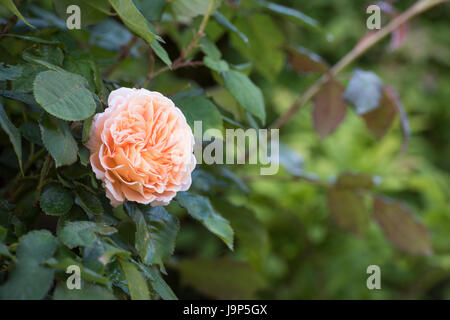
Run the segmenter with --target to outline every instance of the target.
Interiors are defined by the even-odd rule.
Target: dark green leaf
[[[9,65],[5,65],[5,67],[3,62],[0,62],[0,81],[9,80],[14,80],[18,78],[22,75],[23,67],[19,65],[13,66]]]
[[[208,56],[205,56],[203,59],[204,64],[209,68],[220,73],[221,72],[225,72],[229,70],[229,67],[227,62],[223,60],[219,59],[220,60],[216,60]]]
[[[13,1],[14,0],[0,0],[0,3],[4,5],[6,7],[13,13],[21,20],[27,25],[30,27],[35,28],[34,26],[27,22],[20,12],[18,10]]]
[[[0,101],[0,125],[2,128],[7,134],[12,144],[18,160],[20,167],[22,171],[22,153],[21,136],[20,132],[9,119],[5,111],[1,99]]]
[[[106,288],[102,286],[90,284],[82,281],[81,289],[72,290],[68,289],[66,283],[58,283],[53,294],[53,300],[116,300],[116,299],[112,292]]]
[[[84,209],[85,211],[90,213],[94,215],[98,215],[102,214],[104,210],[102,205],[99,199],[93,194],[87,191],[80,189],[76,191],[77,198],[76,196],[75,203]]]
[[[146,264],[157,264],[163,267],[163,262],[169,258],[173,253],[175,246],[175,242],[179,227],[179,223],[177,218],[169,213],[162,207],[149,207],[151,206],[140,207],[131,203],[125,203],[128,213],[136,224],[135,246],[142,260]]]
[[[51,215],[62,215],[68,212],[71,208],[73,204],[73,196],[69,191],[58,184],[52,184],[47,186],[41,195],[40,200],[40,207],[46,214]]]
[[[67,122],[60,120],[48,115],[43,114],[40,123],[41,134],[44,145],[50,153],[55,161],[56,167],[58,167],[76,162],[78,147],[76,142],[73,137]]]
[[[152,287],[161,298],[165,300],[178,300],[178,299],[172,290],[164,280],[160,274],[158,270],[153,267],[149,267],[139,263],[139,266],[143,272],[144,276],[150,281]]]
[[[224,16],[218,11],[214,13],[214,17],[219,24],[230,31],[236,33],[236,34],[244,43],[248,43],[249,41],[246,35],[243,33],[234,25]]]
[[[228,221],[215,211],[212,206],[209,199],[203,196],[198,195],[186,192],[179,192],[176,197],[176,199],[180,206],[184,207],[193,218],[199,221],[209,230],[223,240],[230,249],[233,249],[233,231]]]
[[[245,74],[233,70],[222,73],[225,85],[232,95],[234,96],[241,106],[252,114],[259,118],[264,125],[266,116],[265,112],[264,99],[261,91]]]
[[[297,10],[287,7],[274,3],[263,0],[253,0],[263,7],[271,11],[288,17],[295,21],[314,29],[319,29],[319,23],[314,19]]]

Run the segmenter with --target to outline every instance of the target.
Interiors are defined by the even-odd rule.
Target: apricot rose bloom
[[[193,154],[194,138],[192,131],[182,113],[170,99],[157,92],[140,89],[121,88],[111,92],[108,99],[108,106],[104,112],[95,115],[86,147],[90,150],[90,162],[97,179],[101,180],[111,204],[115,207],[127,200],[155,206],[167,205],[178,191],[185,191],[191,186],[191,174],[195,167],[196,160]]]

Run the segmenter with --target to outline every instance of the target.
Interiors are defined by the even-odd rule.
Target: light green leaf
[[[187,122],[193,130],[194,128],[194,121],[202,121],[202,132],[212,128],[217,129],[223,131],[222,117],[220,113],[217,109],[215,105],[208,99],[200,95],[195,96],[187,96],[179,98],[174,97],[174,102],[178,108],[182,111],[186,118]],[[200,139],[203,137],[195,137]]]
[[[52,184],[47,186],[43,192],[40,197],[40,207],[46,214],[51,215],[62,215],[68,212],[71,208],[73,204],[73,197],[71,193],[65,188],[58,184]]]
[[[169,258],[173,253],[175,246],[175,242],[179,227],[179,223],[177,218],[169,213],[162,207],[139,206],[128,202],[125,205],[128,213],[136,225],[135,246],[142,260],[146,264],[157,264],[163,268],[163,262]]]
[[[27,25],[33,28],[35,28],[34,26],[27,22],[20,12],[19,11],[12,0],[0,0],[0,3],[4,5],[6,7],[12,12],[21,20]]]
[[[152,287],[161,298],[165,300],[178,300],[178,299],[172,290],[164,280],[160,274],[158,270],[153,267],[149,267],[139,263],[139,266],[143,272],[144,276],[150,281]]]
[[[203,59],[204,64],[209,68],[220,73],[220,72],[224,72],[229,71],[229,66],[227,62],[223,60],[219,59],[220,60],[214,60],[216,59],[209,57],[211,56],[205,56]]]
[[[230,93],[234,96],[241,106],[252,114],[259,118],[264,125],[266,116],[265,112],[264,99],[261,91],[247,76],[240,72],[232,70],[222,73],[226,88],[230,91]]]
[[[145,18],[136,7],[131,0],[108,0],[121,19],[128,28],[146,41],[150,46],[157,37],[151,30],[149,24]]]
[[[43,114],[39,124],[40,126],[43,143],[52,156],[55,161],[56,167],[58,167],[76,162],[77,156],[78,146],[71,132],[67,122],[55,118],[46,114]]]
[[[0,125],[2,128],[7,134],[13,146],[16,155],[18,159],[19,165],[22,172],[22,153],[21,136],[20,132],[9,119],[5,111],[1,99],[0,101]]]
[[[61,119],[73,121],[84,120],[93,114],[96,106],[92,94],[88,89],[88,83],[82,76],[68,72],[62,71],[46,71],[38,74],[34,82],[34,95],[38,103],[49,113]]]
[[[176,199],[180,206],[184,207],[193,218],[199,221],[209,230],[223,240],[228,247],[232,250],[233,248],[233,230],[228,221],[215,211],[212,206],[209,199],[203,196],[194,194],[187,192],[178,192]]]
[[[215,44],[209,37],[205,36],[204,36],[199,40],[198,45],[199,47],[203,53],[211,58],[216,60],[220,60],[221,56],[222,56],[221,53]]]
[[[91,247],[97,239],[97,233],[104,235],[108,235],[116,232],[117,230],[110,226],[101,223],[97,223],[88,221],[78,221],[72,222],[68,221],[62,229],[59,236],[60,240],[68,247],[72,249],[73,248],[79,246],[87,247]]]
[[[120,264],[125,275],[125,276],[130,294],[132,300],[150,300],[150,293],[145,279],[134,264],[130,262],[120,259]]]

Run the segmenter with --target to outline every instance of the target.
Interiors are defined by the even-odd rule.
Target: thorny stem
[[[395,18],[387,25],[380,30],[369,34],[365,37],[348,53],[337,63],[331,68],[329,74],[323,76],[315,82],[301,95],[297,98],[285,114],[282,115],[271,124],[268,128],[280,128],[284,126],[296,112],[298,112],[320,89],[323,84],[328,80],[330,76],[335,76],[346,67],[358,58],[370,48],[399,27],[417,15],[439,4],[450,1],[450,0],[420,0]]]

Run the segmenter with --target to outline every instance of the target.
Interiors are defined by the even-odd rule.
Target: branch
[[[215,0],[211,0],[208,7],[207,11],[204,16],[200,25],[199,29],[189,44],[186,48],[182,50],[178,58],[173,62],[171,67],[165,66],[153,73],[153,68],[151,63],[151,69],[148,74],[147,79],[143,86],[144,88],[148,86],[153,78],[166,71],[171,70],[175,70],[184,67],[193,66],[191,67],[200,66],[204,63],[200,61],[183,61],[189,54],[192,50],[196,48],[198,42],[204,34],[205,29],[214,7]]]
[[[297,112],[318,92],[321,87],[331,76],[335,76],[346,67],[358,58],[369,49],[400,26],[419,14],[439,4],[450,1],[450,0],[420,0],[395,18],[386,26],[380,30],[369,34],[362,38],[360,42],[356,44],[354,48],[337,63],[331,68],[329,74],[324,75],[311,85],[301,96],[297,98],[285,114],[282,115],[271,124],[268,128],[280,128],[286,124],[293,115]]]

